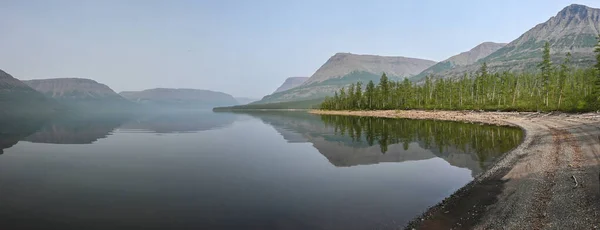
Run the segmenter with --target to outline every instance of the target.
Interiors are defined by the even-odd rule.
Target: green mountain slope
[[[556,16],[552,17],[547,21],[536,26],[502,48],[473,64],[467,66],[441,72],[438,75],[445,77],[454,77],[459,76],[465,73],[472,73],[476,71],[483,62],[487,62],[489,70],[494,72],[509,71],[537,71],[536,65],[541,61],[542,53],[542,47],[547,40],[550,43],[553,62],[558,63],[565,57],[569,51],[572,55],[572,63],[577,66],[587,67],[594,63],[593,47],[597,41],[596,38],[600,32],[600,9],[592,8],[582,5],[573,4],[560,11]]]

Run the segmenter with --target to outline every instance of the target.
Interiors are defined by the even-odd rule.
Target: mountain
[[[265,97],[260,101],[253,104],[260,104],[308,100],[321,98],[332,95],[336,91],[343,87],[359,81],[365,84],[371,80],[377,83],[380,78],[382,73],[386,73],[390,80],[399,80],[416,75],[426,69],[434,65],[434,61],[412,58],[369,55],[361,55],[346,53],[338,53],[333,56],[324,64],[307,80],[299,86],[289,90],[272,94]]]
[[[220,106],[229,106],[238,104],[234,97],[225,93],[212,91],[208,90],[192,89],[155,88],[141,91],[133,91],[121,92],[120,95],[132,101],[147,105],[154,107],[163,108],[186,109],[209,109]]]
[[[107,86],[90,79],[76,78],[57,78],[53,79],[48,79],[28,80],[23,82],[39,92],[65,105],[71,109],[87,112],[106,112],[121,111],[131,109],[134,104],[119,95]]]
[[[52,113],[61,107],[53,100],[45,96],[2,70],[0,70],[0,116],[9,116],[13,115],[17,116],[24,115],[36,115],[48,113]]]
[[[473,73],[480,67],[481,63],[486,62],[490,71],[494,72],[505,71],[537,71],[536,65],[541,62],[542,48],[547,40],[550,44],[550,49],[553,63],[560,63],[569,51],[572,55],[572,64],[576,66],[589,67],[595,62],[594,58],[593,47],[597,42],[596,38],[600,32],[600,9],[592,8],[582,5],[573,4],[563,9],[555,16],[543,23],[537,25],[510,43],[474,64],[440,73],[441,76],[458,76],[465,73]]]
[[[506,45],[506,43],[501,43],[485,42],[478,45],[470,50],[451,57],[432,66],[423,71],[417,75],[413,77],[411,77],[411,81],[418,81],[429,75],[436,75],[441,72],[452,69],[457,67],[466,66],[475,63],[479,60],[486,57],[496,51],[500,49]]]
[[[282,92],[296,87],[300,85],[310,78],[308,77],[289,77],[291,78],[287,78],[283,84],[278,88],[276,90],[274,93]]]
[[[239,105],[243,105],[247,104],[260,100],[260,99],[253,98],[241,97],[235,97],[236,102],[237,101]]]

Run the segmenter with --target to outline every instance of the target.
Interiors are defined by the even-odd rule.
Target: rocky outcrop
[[[283,84],[278,88],[277,89],[274,93],[282,92],[296,87],[302,84],[307,80],[310,79],[307,77],[289,77],[291,78],[287,78]]]

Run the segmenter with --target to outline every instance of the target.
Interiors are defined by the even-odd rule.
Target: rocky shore
[[[600,229],[600,114],[593,113],[581,114],[570,114],[556,113],[550,114],[528,113],[454,111],[329,111],[314,110],[310,113],[319,114],[365,116],[417,119],[432,119],[516,126],[521,127],[526,134],[523,143],[513,150],[507,153],[490,169],[476,177],[473,181],[415,219],[405,227],[410,229]]]

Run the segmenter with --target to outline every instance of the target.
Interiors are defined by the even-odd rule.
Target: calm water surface
[[[0,229],[395,229],[470,181],[497,157],[520,143],[522,136],[520,129],[449,122],[404,120],[312,115],[298,112],[278,113],[272,112],[241,114],[202,112],[188,112],[136,117],[65,117],[49,121],[0,121],[0,188]]]

